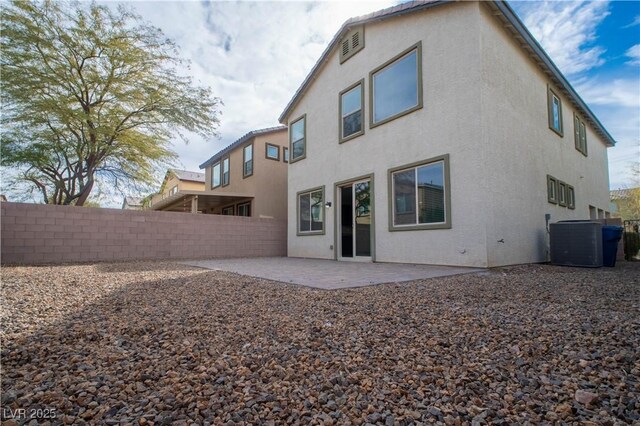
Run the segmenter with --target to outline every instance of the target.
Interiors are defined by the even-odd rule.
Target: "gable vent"
[[[350,48],[349,44],[349,40],[344,40],[342,44],[342,56],[344,56],[348,55]]]
[[[364,48],[364,26],[360,25],[362,26],[355,27],[350,30],[341,41],[340,58],[340,63],[344,62],[351,57]]]

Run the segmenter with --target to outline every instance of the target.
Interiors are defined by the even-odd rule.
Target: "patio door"
[[[338,186],[337,190],[338,200],[338,232],[337,239],[338,246],[337,259],[342,260],[372,261],[372,220],[371,183],[370,178]]]

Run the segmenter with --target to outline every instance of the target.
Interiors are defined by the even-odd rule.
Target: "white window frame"
[[[243,178],[246,178],[252,176],[254,171],[254,159],[255,157],[253,147],[253,143],[251,143],[243,147]],[[251,159],[247,161],[247,149],[250,148],[251,154]],[[247,164],[250,164],[251,169],[250,173],[247,173]]]
[[[215,163],[214,163],[211,168],[211,188],[213,189],[217,188],[221,186],[221,162],[219,161]],[[217,178],[217,185],[216,182],[216,176]],[[216,169],[217,167],[217,171],[216,173]]]
[[[306,144],[307,140],[306,123],[306,114],[303,115],[294,120],[290,123],[289,130],[289,146],[290,158],[289,162],[294,163],[303,159],[306,158]],[[299,122],[302,121],[303,125],[303,137],[294,141],[293,138],[293,126]],[[297,157],[294,157],[294,153],[293,144],[301,142],[303,146],[303,153]]]

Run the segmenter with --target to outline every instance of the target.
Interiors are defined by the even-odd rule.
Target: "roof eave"
[[[250,131],[226,147],[219,151],[203,163],[199,165],[199,169],[203,169],[219,160],[226,154],[232,151],[244,143],[258,136],[266,135],[280,131],[286,130],[286,127],[282,126],[277,126],[275,127]]]

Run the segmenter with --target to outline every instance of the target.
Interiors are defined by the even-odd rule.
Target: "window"
[[[548,114],[549,128],[555,132],[560,136],[563,136],[562,104],[559,96],[548,86]]]
[[[283,161],[287,163],[289,162],[289,149],[285,147],[283,147]]]
[[[561,181],[558,181],[557,184],[558,194],[557,198],[559,207],[560,206],[565,207],[567,206],[567,201],[566,192],[567,184]]]
[[[247,177],[253,175],[253,145],[251,144],[244,147],[243,152],[243,177]]]
[[[169,195],[170,196],[174,195],[178,193],[178,185],[176,185],[170,190]]]
[[[222,209],[222,215],[234,215],[234,206],[230,206]]]
[[[303,235],[324,234],[324,187],[322,187],[298,193],[297,197],[298,215],[298,235]]]
[[[376,69],[370,73],[370,127],[374,127],[416,110],[422,107],[421,46],[420,42],[409,49]]]
[[[237,205],[237,215],[240,216],[250,217],[251,215],[251,202],[241,204]]]
[[[589,216],[591,220],[597,219],[597,211],[596,207],[589,205]]]
[[[363,105],[364,101],[363,88],[364,80],[361,81],[351,86],[340,93],[340,102],[339,106],[340,114],[340,141],[341,143],[363,134],[364,132],[362,121],[363,119]]]
[[[575,190],[573,186],[567,184],[566,189],[566,197],[567,207],[570,209],[575,209]]]
[[[586,127],[584,121],[579,118],[578,115],[574,114],[574,130],[575,146],[576,150],[580,151],[583,155],[587,156],[587,148]]]
[[[223,159],[222,164],[222,186],[226,186],[229,185],[230,179],[230,161],[228,156],[227,158]]]
[[[268,143],[266,143],[266,150],[265,154],[267,159],[271,159],[279,161],[280,156],[279,155],[279,146]]]
[[[558,203],[557,184],[557,179],[549,175],[547,175],[547,184],[548,202],[553,204],[557,204]]]
[[[292,163],[306,157],[306,115],[299,118],[290,125],[290,138],[291,160]]]
[[[221,173],[220,175],[221,168],[221,164],[218,162],[212,166],[212,171],[211,184],[212,188],[215,188],[221,185]]]
[[[341,40],[339,48],[340,48],[340,62],[341,64],[351,57],[364,48],[364,26],[359,26],[350,30],[345,37]]]
[[[449,176],[449,156],[445,155],[416,163],[389,170],[390,212],[390,231],[425,229],[440,229],[451,228]]]

